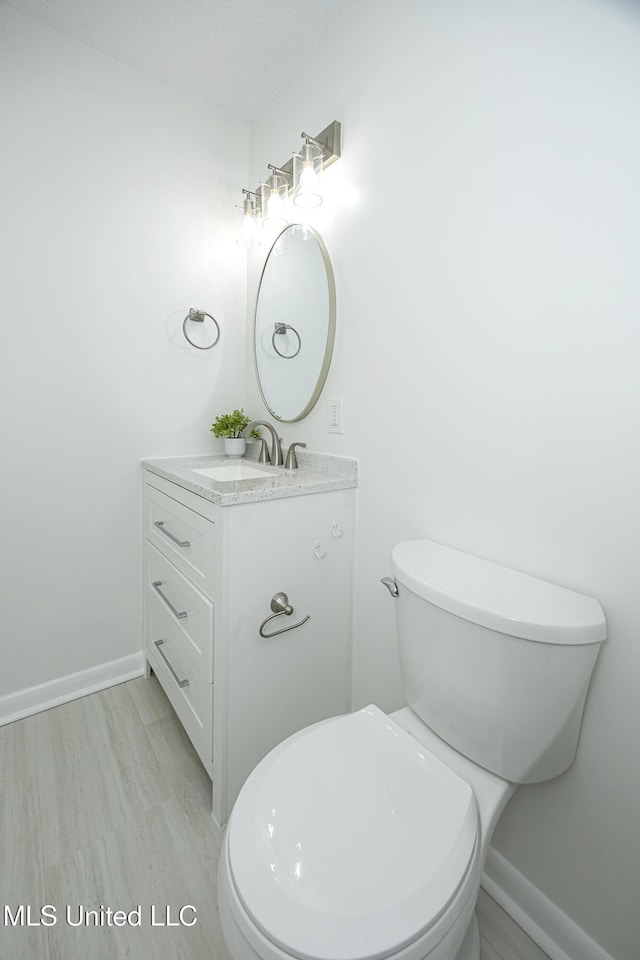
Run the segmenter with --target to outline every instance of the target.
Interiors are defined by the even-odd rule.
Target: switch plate
[[[327,414],[328,432],[332,433],[343,434],[343,397],[328,400]]]

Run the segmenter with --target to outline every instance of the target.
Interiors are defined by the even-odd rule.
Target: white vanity
[[[222,458],[203,457],[144,461],[144,646],[147,665],[156,674],[213,782],[213,814],[220,825],[224,824],[246,776],[273,746],[301,727],[350,709],[350,650],[354,507],[357,461],[301,451],[300,469],[293,474],[267,465],[249,479],[221,479],[233,473],[219,469],[232,464]],[[293,611],[274,614],[271,599],[284,592]]]

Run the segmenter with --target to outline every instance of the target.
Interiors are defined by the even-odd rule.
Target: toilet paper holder
[[[284,592],[278,592],[272,597],[270,606],[273,613],[262,622],[259,628],[259,633],[261,637],[268,639],[301,626],[310,619],[310,615],[308,615],[298,622],[274,631],[270,633],[264,633],[265,626],[272,620],[283,615],[288,616],[292,615],[294,610],[293,606],[289,604],[288,595]]]

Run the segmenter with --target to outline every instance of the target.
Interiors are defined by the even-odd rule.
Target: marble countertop
[[[287,471],[282,467],[260,464],[253,457],[231,458],[223,456],[204,456],[156,459],[142,461],[143,468],[221,506],[307,495],[356,487],[358,483],[358,460],[302,450],[297,450],[299,468],[295,471]],[[233,463],[243,463],[267,471],[271,476],[247,480],[227,481],[214,480],[194,472],[198,469],[227,465]]]

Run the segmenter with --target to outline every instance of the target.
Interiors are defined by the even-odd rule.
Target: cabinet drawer
[[[145,631],[158,622],[166,632],[171,627],[172,646],[179,650],[182,661],[187,664],[208,683],[213,682],[213,604],[196,589],[186,577],[151,544],[146,542],[144,563],[145,599]]]
[[[205,678],[198,676],[191,666],[185,663],[180,645],[175,643],[169,631],[162,629],[162,618],[154,618],[149,627],[146,651],[147,659],[157,676],[186,732],[194,746],[210,776],[212,776],[213,730],[213,685],[206,682]]]
[[[144,488],[144,536],[166,556],[207,596],[213,599],[214,595],[215,531],[214,523],[160,491],[147,482]]]

